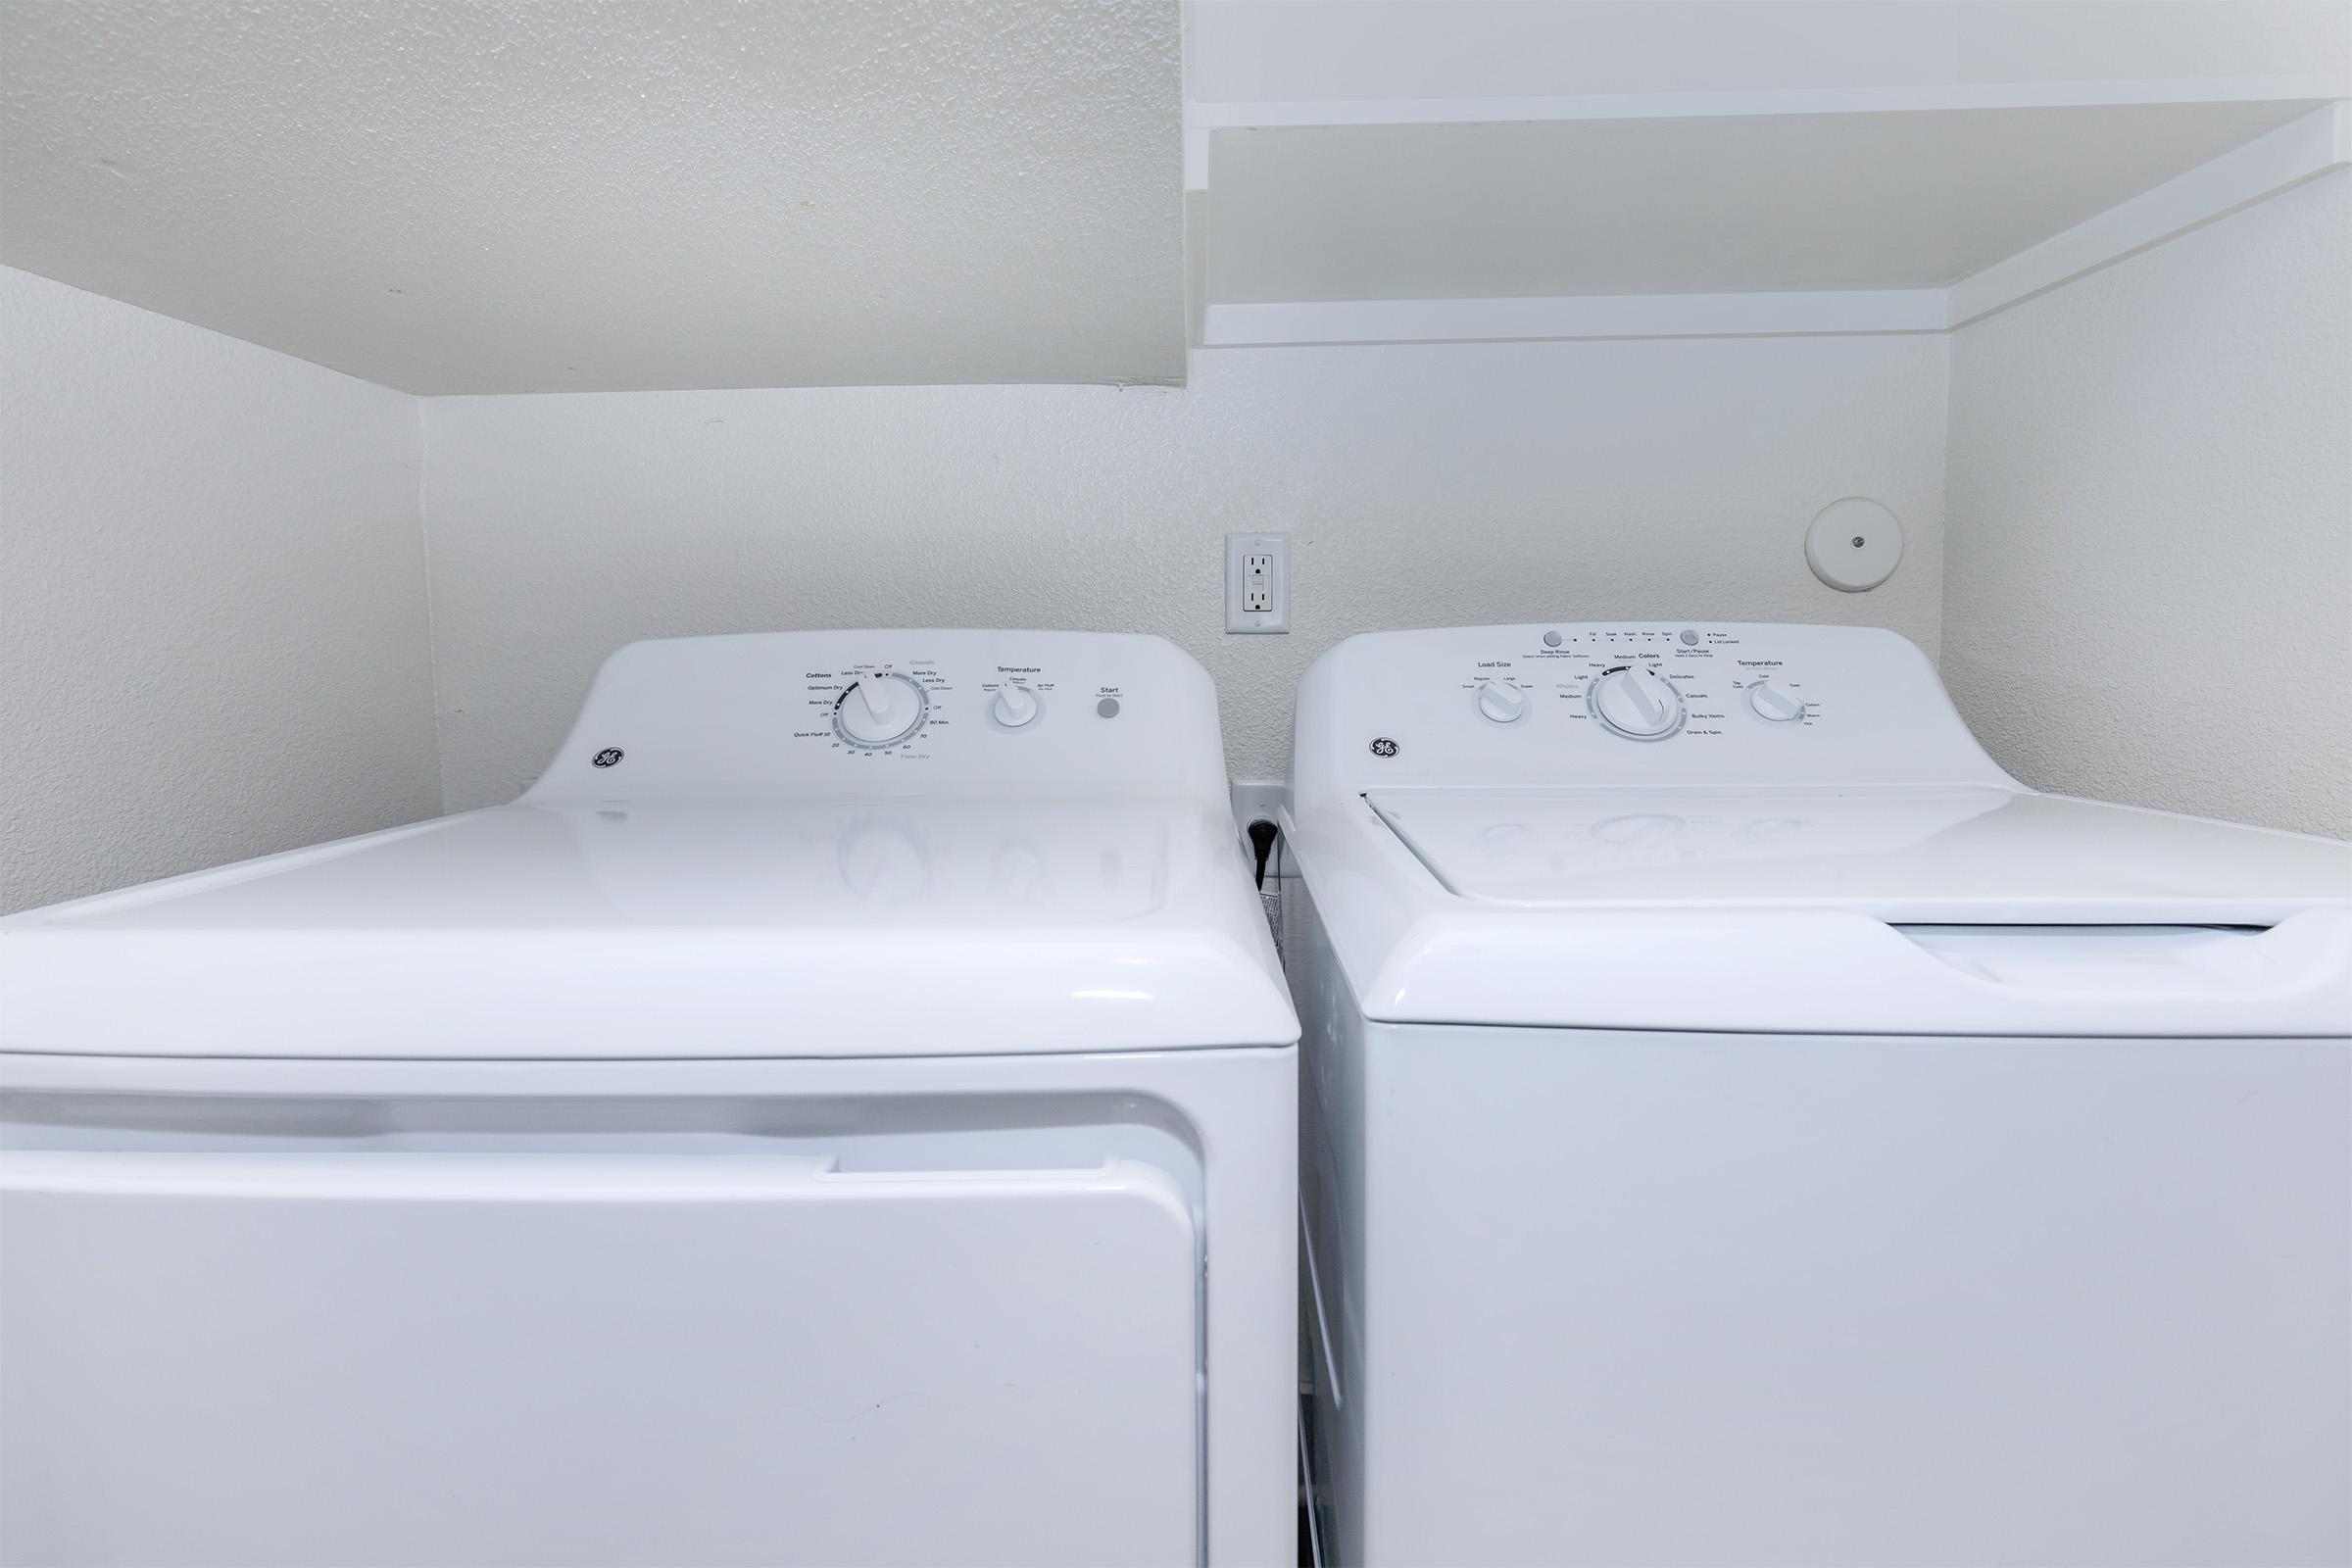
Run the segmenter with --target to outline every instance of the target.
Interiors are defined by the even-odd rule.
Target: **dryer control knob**
[[[1482,684],[1478,693],[1478,707],[1481,713],[1494,722],[1506,724],[1518,721],[1527,712],[1527,692],[1503,680],[1491,680]]]
[[[1606,728],[1622,737],[1639,740],[1666,739],[1679,731],[1687,715],[1682,696],[1669,682],[1640,666],[1627,666],[1610,671],[1592,684],[1588,701],[1589,711]]]
[[[911,737],[927,718],[928,699],[917,683],[901,674],[866,672],[834,705],[834,727],[841,739],[854,746],[870,749],[890,746]]]
[[[1000,687],[991,705],[991,716],[1004,727],[1017,729],[1023,727],[1035,720],[1041,710],[1039,699],[1027,688],[1010,681]]]
[[[1804,703],[1769,680],[1760,680],[1747,687],[1747,702],[1752,711],[1763,719],[1778,723],[1797,721],[1804,716]]]

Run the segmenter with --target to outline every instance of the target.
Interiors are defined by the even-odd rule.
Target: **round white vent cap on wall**
[[[1863,497],[1848,497],[1832,503],[1815,517],[1805,538],[1805,556],[1812,572],[1824,583],[1842,592],[1863,592],[1879,586],[1894,572],[1901,559],[1905,540],[1899,519],[1884,505]]]

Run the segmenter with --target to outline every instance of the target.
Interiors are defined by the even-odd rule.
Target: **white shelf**
[[[1806,112],[1459,122],[1432,119],[1211,130],[1205,193],[1195,202],[1200,347],[1947,330],[2352,160],[2352,118],[2341,103],[2206,96],[2179,101],[1819,112],[1819,94],[1805,94]]]
[[[2317,110],[1953,283],[1946,291],[1950,325],[1960,325],[2352,162],[2352,106],[2338,102]]]
[[[1220,130],[1389,125],[1422,125],[1602,120],[1663,120],[2273,102],[2318,103],[2340,96],[2345,84],[2339,77],[2316,74],[2302,76],[2011,82],[1469,97],[1424,97],[1313,101],[1188,102],[1185,115],[1187,189],[1205,189],[1209,147]]]
[[[2159,7],[2096,0],[1788,0],[1735,7],[1694,0],[1328,0],[1188,8],[1185,136],[1193,342],[1202,346],[1947,330],[2345,164],[2352,137],[2352,7],[2275,0],[2180,0]]]

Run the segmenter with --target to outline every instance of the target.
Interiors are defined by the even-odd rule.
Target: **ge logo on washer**
[[[1379,737],[1370,742],[1370,751],[1374,756],[1385,759],[1396,757],[1398,751],[1398,745],[1393,738]]]
[[[624,754],[622,750],[617,748],[608,748],[598,752],[592,759],[592,765],[599,768],[609,768],[618,763],[623,760]]]

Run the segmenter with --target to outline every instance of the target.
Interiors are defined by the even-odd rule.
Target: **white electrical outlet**
[[[1275,820],[1287,797],[1286,780],[1229,779],[1229,789],[1237,829],[1247,841],[1249,823],[1260,819]]]
[[[1288,633],[1288,535],[1236,533],[1227,535],[1226,573],[1226,631],[1230,633]]]

